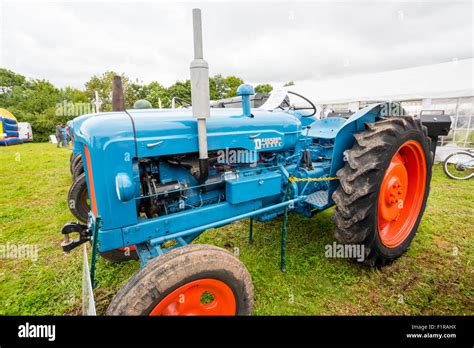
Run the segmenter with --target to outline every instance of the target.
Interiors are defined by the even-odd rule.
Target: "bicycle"
[[[466,180],[470,179],[474,177],[474,149],[466,149],[468,150],[459,151],[451,154],[444,160],[443,167],[444,173],[450,178],[456,180]]]

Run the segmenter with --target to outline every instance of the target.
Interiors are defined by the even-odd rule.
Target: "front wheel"
[[[250,315],[253,307],[253,287],[250,275],[244,265],[236,258],[226,250],[211,245],[188,245],[173,250],[150,261],[131,278],[116,295],[112,301],[107,311],[107,315],[136,315],[157,316],[180,315]]]
[[[74,180],[83,172],[84,172],[83,167],[82,158],[82,154],[75,154],[71,159],[70,166],[70,170]],[[77,170],[76,167],[79,167]],[[81,169],[82,167],[82,172],[81,171],[80,167]]]
[[[70,171],[72,175],[73,171],[73,163],[75,159],[79,156],[81,155],[79,154],[77,154],[71,153],[70,158]]]
[[[333,217],[336,224],[335,236],[341,243],[363,246],[365,264],[373,265],[382,265],[392,261],[402,255],[408,248],[415,235],[423,214],[429,192],[429,186],[432,170],[433,154],[430,150],[430,139],[427,135],[427,130],[419,121],[409,117],[390,117],[367,125],[367,130],[354,135],[356,141],[352,149],[346,151],[347,163],[336,173],[341,183],[332,196],[336,206]]]
[[[450,178],[456,180],[466,180],[471,179],[474,175],[474,154],[466,151],[460,151],[447,156],[443,164],[443,169],[445,174]]]
[[[90,202],[88,194],[87,185],[86,181],[85,172],[76,178],[73,182],[69,190],[68,195],[68,205],[71,212],[80,222],[84,223],[88,223],[88,214],[90,210]]]

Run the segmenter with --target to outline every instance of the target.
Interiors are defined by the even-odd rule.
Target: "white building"
[[[297,82],[291,89],[304,95],[321,105],[323,111],[330,110],[337,112],[356,111],[371,103],[381,101],[400,101],[403,107],[412,115],[419,115],[422,110],[444,110],[453,120],[452,129],[449,135],[440,139],[440,145],[448,145],[452,147],[468,147],[470,142],[474,142],[474,59],[465,59],[444,63],[383,72],[345,77],[337,79],[314,82],[304,81]]]

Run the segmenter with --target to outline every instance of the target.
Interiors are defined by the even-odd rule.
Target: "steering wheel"
[[[191,106],[191,102],[188,101],[184,99],[178,97],[174,97],[175,102],[180,106],[185,108],[189,108]]]
[[[307,115],[303,115],[300,117],[310,117],[316,114],[317,110],[316,106],[308,99],[305,97],[297,93],[290,91],[286,92],[289,94],[292,94],[299,97],[307,102],[312,106],[308,107],[300,107],[298,108],[294,107],[291,109],[296,110],[313,110],[313,112],[311,114]],[[288,104],[289,104],[286,100],[284,101]]]
[[[285,110],[286,106],[287,108],[291,108],[291,107],[288,96],[286,96],[284,100],[283,99],[282,103],[277,107],[283,110]]]

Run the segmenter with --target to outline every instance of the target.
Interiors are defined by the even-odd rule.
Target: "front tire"
[[[74,160],[81,154],[77,154],[71,153],[70,158],[70,171],[72,175],[73,172],[73,164]]]
[[[71,173],[73,178],[73,180],[76,180],[83,172],[84,174],[84,168],[82,160],[82,154],[77,154],[72,160],[70,164]]]
[[[115,296],[107,311],[107,315],[250,315],[253,307],[253,287],[250,275],[244,265],[236,258],[226,250],[211,245],[188,245],[173,250],[149,261],[147,265],[135,273]]]
[[[335,238],[343,244],[364,245],[365,263],[371,265],[383,265],[396,259],[406,251],[415,235],[425,209],[432,172],[433,154],[430,150],[431,141],[427,134],[427,130],[419,121],[409,117],[389,117],[368,125],[366,131],[354,135],[356,141],[352,149],[345,151],[347,161],[344,167],[336,173],[341,183],[333,194],[333,199],[336,205],[333,217],[336,224]]]
[[[90,205],[89,200],[86,180],[85,173],[83,173],[73,181],[68,193],[68,205],[71,212],[80,222],[84,223],[88,223],[88,214],[90,210]]]

